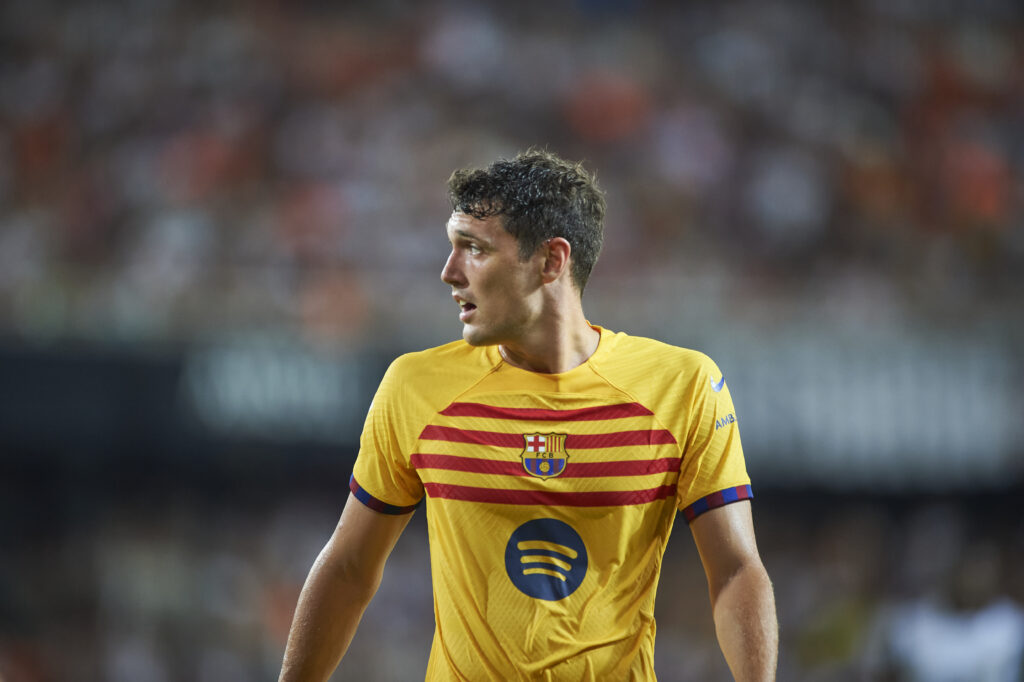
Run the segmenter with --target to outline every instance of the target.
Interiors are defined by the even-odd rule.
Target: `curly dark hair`
[[[530,149],[510,160],[501,158],[485,169],[463,169],[455,171],[448,180],[448,194],[453,209],[480,219],[501,215],[504,227],[518,241],[521,258],[526,259],[547,239],[558,237],[566,239],[571,247],[571,277],[578,290],[582,292],[600,252],[603,240],[604,198],[594,176],[586,171],[580,163],[569,162],[546,150]]]

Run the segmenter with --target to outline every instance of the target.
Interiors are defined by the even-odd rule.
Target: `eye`
[[[468,252],[472,255],[478,255],[482,253],[482,249],[476,243],[471,243],[466,246]]]

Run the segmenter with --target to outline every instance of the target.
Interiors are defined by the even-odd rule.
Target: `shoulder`
[[[660,376],[668,375],[677,378],[681,376],[697,378],[718,373],[718,367],[709,356],[698,350],[677,346],[654,339],[619,332],[612,335],[612,345],[605,361],[609,366],[623,366],[635,371],[647,371]]]
[[[428,380],[441,376],[447,376],[453,374],[470,374],[488,371],[495,365],[487,348],[481,347],[474,347],[462,340],[458,340],[440,346],[401,355],[393,361],[387,372],[401,374],[406,380]]]
[[[392,362],[382,381],[382,388],[400,389],[405,394],[426,394],[439,397],[459,394],[492,370],[496,365],[493,350],[486,347],[473,347],[461,339],[441,346],[401,355]]]
[[[650,409],[676,433],[688,433],[687,421],[701,412],[695,406],[709,402],[717,404],[719,400],[730,400],[723,376],[714,361],[704,352],[674,345],[653,339],[619,333],[612,336],[608,350],[596,369],[606,380]]]

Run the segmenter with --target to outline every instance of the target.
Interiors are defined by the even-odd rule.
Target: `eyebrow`
[[[482,244],[490,244],[487,240],[479,236],[467,231],[460,229],[454,230],[455,235],[462,237],[462,238],[478,242]]]

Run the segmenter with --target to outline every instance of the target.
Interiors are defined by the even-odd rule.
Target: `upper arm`
[[[370,509],[350,493],[340,519],[319,560],[332,563],[352,578],[376,583],[387,559],[397,541],[412,517],[412,512],[401,514],[385,514]]]
[[[690,527],[706,573],[712,602],[714,603],[722,589],[740,570],[751,566],[763,570],[756,543],[749,500],[743,500],[712,509],[700,515],[691,522]]]

